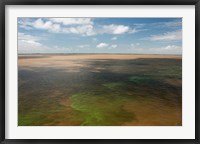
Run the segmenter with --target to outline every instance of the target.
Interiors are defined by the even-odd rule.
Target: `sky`
[[[119,53],[142,54],[182,54],[182,18],[18,18],[18,53]]]

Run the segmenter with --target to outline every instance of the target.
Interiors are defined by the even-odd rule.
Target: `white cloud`
[[[111,40],[117,40],[119,38],[115,36],[116,37],[112,37]]]
[[[24,43],[26,45],[39,46],[43,45],[42,44],[38,42],[30,40],[20,40],[19,43]]]
[[[169,45],[167,46],[162,48],[162,49],[167,50],[176,50],[182,48],[179,46],[173,45]]]
[[[172,22],[168,22],[164,24],[169,27],[173,27],[182,26],[182,21],[176,21]]]
[[[18,35],[18,40],[27,40],[38,41],[42,38],[39,37],[26,34],[22,33],[19,32]]]
[[[21,19],[19,22],[19,27],[25,29],[31,29],[35,28],[36,29],[47,30],[48,32],[57,33],[64,33],[75,34],[85,36],[90,36],[100,34],[112,34],[117,35],[127,33],[134,33],[140,31],[135,29],[128,27],[130,26],[120,25],[111,24],[109,25],[99,25],[101,26],[94,25],[94,24],[91,18],[44,18],[39,18],[37,19]],[[113,40],[116,40],[117,38],[118,37],[114,37]]]
[[[137,29],[140,28],[148,27],[146,28],[167,28],[165,27],[170,28],[176,28],[182,26],[182,22],[180,21],[171,21],[169,22],[162,22],[148,23],[149,24],[143,23],[136,23],[132,25]]]
[[[136,28],[144,28],[142,27],[146,26],[146,24],[140,23],[136,23],[132,25]]]
[[[122,34],[127,32],[131,29],[127,26],[121,25],[116,25],[112,24],[110,25],[103,25],[102,28],[102,33],[117,34]]]
[[[151,26],[155,28],[158,27],[156,28],[161,28],[165,27],[166,29],[166,27],[171,28],[179,27],[183,24],[182,23],[181,21],[173,21],[169,22],[162,22],[152,23]]]
[[[91,19],[83,18],[52,18],[45,20],[41,18],[40,18],[31,22],[29,21],[23,21],[19,22],[19,26],[22,28],[29,29],[33,28],[46,30],[50,32],[57,33],[67,33],[78,34],[84,36],[90,36],[95,35],[95,33],[93,29],[93,25],[92,24]],[[76,24],[74,25],[80,24],[77,26],[61,26],[61,23],[65,25],[71,25]]]
[[[90,36],[95,35],[95,33],[93,29],[93,25],[80,25],[82,26],[71,27],[63,28],[62,31],[64,33],[68,33],[79,34],[83,36]]]
[[[116,44],[112,44],[111,47],[112,48],[116,48],[118,46]]]
[[[168,46],[153,48],[148,48],[132,47],[130,50],[130,52],[138,54],[181,54],[182,52],[182,47],[174,45],[166,45]]]
[[[28,30],[32,29],[32,21],[31,23],[30,19],[26,18],[26,19],[19,20],[18,22],[18,26],[21,28]]]
[[[34,27],[38,29],[47,29],[51,28],[52,24],[53,23],[49,21],[45,22],[41,19],[37,19],[33,24]]]
[[[136,47],[140,45],[140,43],[132,43],[131,46],[132,48]]]
[[[136,33],[137,32],[147,30],[145,29],[141,29],[139,30],[138,28],[138,30],[134,28],[135,29],[129,30],[129,33]]]
[[[50,53],[59,53],[68,52],[72,51],[72,48],[62,47],[54,46],[48,49],[49,54]]]
[[[127,33],[135,33],[140,31],[144,31],[143,30],[135,29],[137,28],[132,28],[128,26],[122,25],[118,25],[112,24],[110,25],[105,25],[101,26],[97,33],[99,34],[103,34],[107,33],[108,34],[112,34],[117,35]],[[112,40],[117,40],[117,37],[113,37],[113,38],[110,39]]]
[[[59,24],[55,24],[50,21],[46,21],[46,22],[41,19],[37,19],[37,20],[33,22],[32,26],[37,29],[42,29],[47,30],[53,32],[60,32],[61,30],[61,28]]]
[[[78,47],[82,48],[89,47],[89,45],[87,44],[83,44],[85,45],[79,45]]]
[[[44,22],[42,19],[39,19],[34,22],[33,26],[38,29],[45,29],[51,32],[67,33],[78,34],[82,35],[83,36],[91,36],[95,34],[95,32],[93,30],[93,25],[82,25],[78,26],[64,27],[60,28],[62,27],[58,24],[54,24],[53,22],[49,21]],[[67,22],[70,23],[70,20],[71,20],[71,24],[75,23],[76,22],[78,23],[82,21],[80,21],[71,19],[68,21],[67,21],[64,17],[62,21],[62,18],[57,18],[59,19],[53,19],[56,21],[61,21],[67,23]]]
[[[98,48],[104,48],[110,46],[106,43],[101,43],[96,46]]]
[[[20,52],[24,51],[23,52],[35,51],[39,51],[46,48],[45,46],[44,46],[39,42],[40,38],[35,36],[29,35],[22,33],[18,33],[18,51]]]
[[[18,33],[18,52],[21,53],[57,53],[68,52],[72,50],[69,48],[55,46],[49,47],[40,43],[41,38],[39,37],[34,36],[22,33]]]
[[[112,49],[117,47],[119,45],[115,44],[109,44],[105,43],[101,43],[99,44],[95,47],[100,48],[105,48]]]
[[[151,35],[150,37],[146,38],[144,38],[152,41],[172,41],[181,40],[182,38],[182,31],[180,30],[176,30],[178,31],[168,32],[163,34],[157,35]]]
[[[93,24],[92,19],[90,18],[51,18],[48,20],[52,20],[50,21],[57,23],[62,23],[64,25],[84,25]]]

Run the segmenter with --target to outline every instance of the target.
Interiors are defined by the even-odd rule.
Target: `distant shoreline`
[[[180,55],[165,55],[141,54],[79,54],[75,53],[77,54],[19,54],[18,57],[19,60],[27,59],[31,59],[31,61],[40,61],[40,63],[42,59],[47,62],[52,61],[62,61],[66,60],[68,61],[73,60],[71,61],[82,60],[109,60],[128,60],[132,59],[147,58],[167,58],[182,59],[182,56]]]
[[[18,55],[157,55],[172,56],[182,56],[182,54],[141,54],[127,53],[18,53]]]

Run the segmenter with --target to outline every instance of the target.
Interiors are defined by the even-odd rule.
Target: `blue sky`
[[[21,53],[125,53],[148,54],[182,54],[182,18],[18,18],[18,52]]]

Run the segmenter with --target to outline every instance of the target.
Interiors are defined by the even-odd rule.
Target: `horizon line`
[[[121,54],[128,55],[178,55],[182,56],[182,54],[150,54],[136,53],[17,53],[20,54],[64,54],[62,55],[67,54],[65,55],[70,54],[108,54],[106,55],[113,54],[119,54],[123,55]]]

